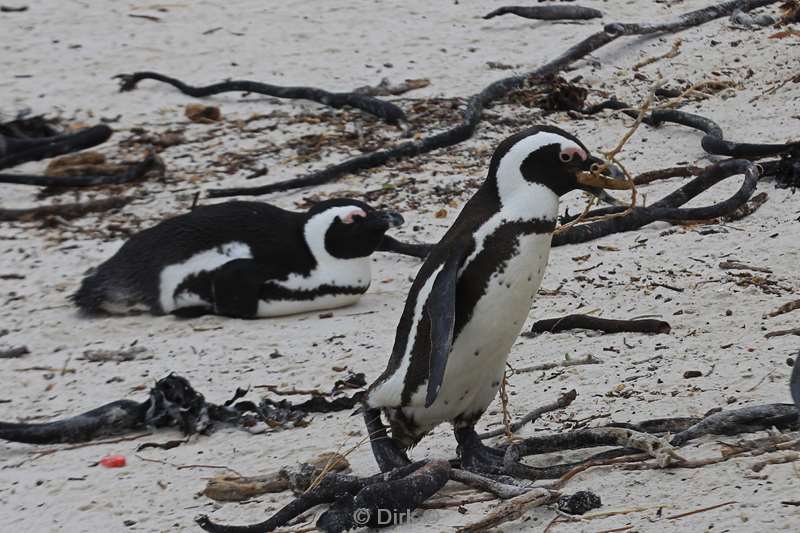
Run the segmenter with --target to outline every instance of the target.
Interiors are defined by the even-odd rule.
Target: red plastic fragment
[[[125,456],[121,455],[110,455],[100,459],[99,464],[105,467],[110,468],[117,468],[126,466],[126,460]]]

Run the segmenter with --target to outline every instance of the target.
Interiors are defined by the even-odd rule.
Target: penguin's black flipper
[[[189,319],[198,318],[205,315],[213,313],[207,306],[199,306],[181,307],[173,310],[171,314],[180,319]]]
[[[252,259],[235,259],[224,264],[213,273],[212,280],[212,285],[214,304],[214,313],[222,315],[239,318],[254,318],[257,314],[261,287],[271,277],[265,266]]]
[[[438,395],[442,383],[453,338],[455,319],[456,290],[458,279],[458,272],[462,257],[454,254],[446,260],[441,270],[436,277],[424,307],[424,312],[430,322],[430,351],[428,380],[425,407],[430,407]]]
[[[790,380],[790,388],[793,399],[796,406],[800,412],[800,354],[795,359],[793,371]]]

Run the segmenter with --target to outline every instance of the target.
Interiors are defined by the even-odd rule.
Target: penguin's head
[[[313,238],[308,232],[312,231],[321,235],[325,253],[337,259],[349,259],[369,256],[377,250],[387,230],[402,225],[404,220],[400,214],[392,211],[379,211],[360,201],[349,199],[330,199],[314,205],[308,212],[309,219],[306,225],[306,237],[310,245]],[[312,253],[318,254],[312,245]]]
[[[553,126],[541,125],[524,130],[504,140],[498,147],[493,155],[490,165],[490,176],[495,176],[499,190],[512,194],[515,187],[529,183],[535,183],[545,186],[558,196],[579,189],[595,193],[604,188],[625,189],[631,187],[626,181],[610,179],[599,175],[597,171],[603,164],[602,160],[591,155],[586,147],[572,134]]]

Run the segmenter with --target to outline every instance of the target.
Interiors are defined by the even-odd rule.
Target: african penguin
[[[403,224],[402,216],[392,212],[379,212],[362,202],[348,199],[332,199],[318,203],[305,213],[291,212],[264,203],[237,201],[195,208],[191,212],[168,219],[133,236],[109,259],[88,275],[72,298],[80,309],[90,314],[102,313],[121,314],[146,311],[156,314],[174,314],[187,317],[211,313],[244,318],[269,317],[344,306],[355,303],[371,284],[370,255],[377,250],[392,250],[394,244],[400,244],[384,234],[389,228]]]
[[[577,188],[597,193],[598,187],[629,188],[627,183],[616,181],[586,171],[597,170],[602,161],[590,156],[585,146],[574,136],[553,126],[536,126],[504,139],[492,156],[486,180],[467,203],[444,237],[434,246],[412,284],[396,332],[394,346],[386,369],[369,388],[362,407],[378,465],[385,471],[407,463],[405,452],[436,426],[448,420],[453,424],[463,467],[497,474],[502,472],[502,454],[481,444],[473,427],[495,397],[505,368],[508,354],[525,321],[544,274],[558,213],[559,197]],[[389,438],[380,416],[385,415],[392,431]]]

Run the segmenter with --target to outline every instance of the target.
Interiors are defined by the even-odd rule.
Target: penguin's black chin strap
[[[406,454],[388,434],[386,428],[381,419],[381,413],[379,409],[369,408],[364,408],[364,419],[368,432],[373,454],[381,471],[385,473],[401,467],[407,466],[411,463]]]

